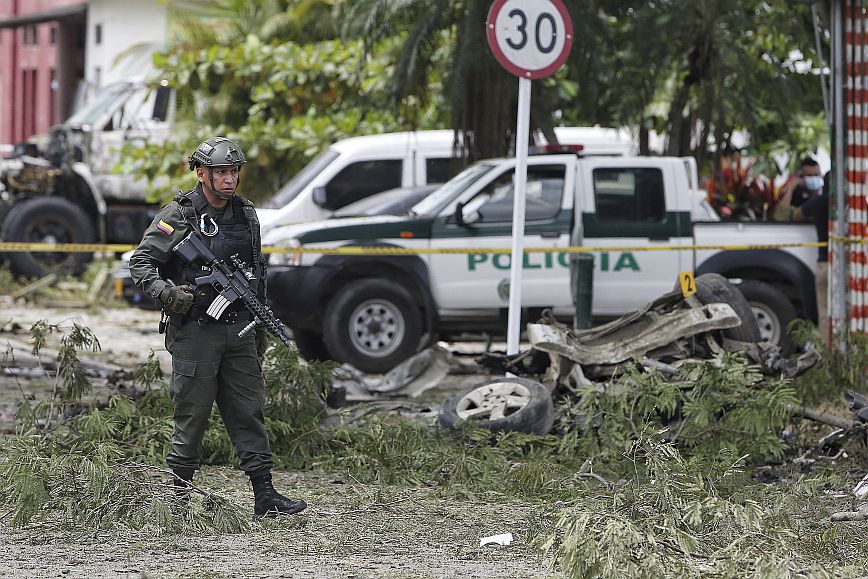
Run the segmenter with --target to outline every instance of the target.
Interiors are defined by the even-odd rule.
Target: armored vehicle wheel
[[[465,424],[469,424],[489,429],[493,431],[513,431],[545,435],[551,430],[554,419],[554,409],[551,394],[541,383],[528,379],[508,377],[493,379],[460,391],[445,401],[439,413],[439,424],[446,428],[455,428]]]
[[[329,353],[336,361],[348,363],[365,372],[380,373],[386,372],[416,352],[422,335],[422,321],[420,309],[408,292],[397,283],[379,279],[362,279],[350,283],[344,287],[333,297],[325,313],[323,337]]]
[[[729,282],[724,276],[714,273],[700,275],[696,279],[697,297],[702,304],[719,303],[725,303],[730,305],[742,321],[740,326],[723,330],[723,335],[730,339],[745,342],[755,343],[761,341],[761,335],[754,312],[750,304],[738,287]]]
[[[0,238],[7,242],[42,243],[93,243],[97,240],[94,225],[84,211],[67,200],[59,197],[36,197],[17,204],[10,210],[3,224]],[[51,272],[71,273],[75,275],[81,274],[93,257],[93,253],[47,252],[11,252],[5,254],[13,273],[17,275],[39,277]]]

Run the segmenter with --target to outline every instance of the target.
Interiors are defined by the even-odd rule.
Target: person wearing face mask
[[[242,149],[230,139],[217,136],[202,142],[189,158],[189,169],[195,172],[198,182],[195,188],[178,194],[157,213],[130,260],[130,272],[134,282],[161,303],[165,315],[159,331],[166,333],[166,347],[172,356],[173,370],[169,389],[174,409],[174,428],[170,450],[166,458],[178,495],[184,500],[188,499],[194,472],[200,468],[200,447],[212,408],[215,402],[238,455],[241,469],[249,476],[254,494],[254,517],[297,513],[306,507],[305,501],[288,499],[272,487],[272,456],[264,421],[265,388],[259,359],[268,343],[264,327],[239,337],[239,332],[251,322],[251,315],[244,307],[233,303],[216,320],[206,313],[217,295],[213,287],[195,287],[195,279],[208,274],[208,268],[184,262],[172,249],[189,235],[198,235],[217,257],[225,261],[234,256],[243,262],[251,275],[250,283],[261,302],[265,303],[266,262],[262,254],[259,224],[252,203],[236,194],[242,167],[247,161]]]
[[[819,164],[816,160],[810,157],[805,157],[800,163],[799,167],[795,175],[791,176],[782,188],[782,195],[779,204],[784,206],[799,207],[818,194],[823,186],[823,179]]]
[[[829,231],[829,199],[826,193],[831,172],[827,172],[825,179],[821,178],[821,187],[817,194],[797,208],[793,214],[793,220],[799,222],[813,222],[816,229],[818,241],[828,243]],[[818,328],[822,339],[828,346],[831,340],[828,313],[828,247],[819,247],[818,252],[818,260],[815,278],[815,290],[817,302],[818,318]]]

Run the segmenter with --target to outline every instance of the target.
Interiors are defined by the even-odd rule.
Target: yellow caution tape
[[[301,253],[327,255],[354,255],[358,256],[375,255],[470,254],[482,253],[489,254],[510,254],[512,250],[508,247],[465,247],[443,248],[411,248],[375,246],[347,246],[332,248],[295,247],[268,246],[263,248],[263,253]],[[648,251],[727,250],[745,250],[808,247],[827,247],[827,242],[809,242],[804,243],[752,244],[718,244],[671,246],[666,245],[644,246],[580,246],[558,247],[524,247],[524,253],[575,253],[621,251],[639,252]],[[124,252],[135,249],[135,245],[121,244],[64,244],[9,242],[0,242],[0,252],[57,252],[80,253],[107,252]],[[854,238],[845,238],[851,243],[868,243],[868,241]]]
[[[13,242],[0,242],[0,251],[5,252],[53,252],[76,253],[111,252],[123,252],[135,249],[136,245],[122,244],[88,244],[66,243],[35,243]]]

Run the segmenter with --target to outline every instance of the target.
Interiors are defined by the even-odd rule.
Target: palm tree
[[[710,142],[718,152],[731,145],[732,134],[739,128],[764,139],[794,138],[793,116],[803,111],[821,111],[818,79],[787,69],[787,53],[798,49],[809,59],[814,53],[808,5],[790,0],[659,0],[653,3],[624,0],[564,0],[574,23],[573,50],[565,68],[556,78],[534,83],[532,126],[544,130],[553,123],[552,111],[558,111],[562,120],[572,123],[639,127],[640,141],[647,151],[647,132],[653,129],[668,135],[668,153],[679,155],[696,154],[701,160]],[[423,101],[428,93],[428,78],[438,62],[446,62],[444,89],[452,127],[464,134],[465,153],[470,159],[507,153],[515,121],[516,81],[493,60],[485,38],[484,23],[491,0],[346,0],[345,33],[365,38],[370,47],[383,38],[402,35],[403,42],[392,92],[393,106],[411,97]]]
[[[397,107],[411,97],[423,103],[429,94],[429,80],[435,67],[443,62],[447,65],[443,80],[444,99],[450,110],[450,122],[457,134],[461,133],[460,151],[467,160],[503,155],[509,151],[513,142],[517,93],[517,79],[501,68],[491,54],[486,38],[484,24],[491,0],[347,0],[345,8],[345,34],[364,38],[370,48],[383,39],[402,34],[404,39],[397,62],[392,93],[392,104]],[[532,115],[533,128],[541,128],[551,135],[552,116],[544,107],[537,106]],[[555,89],[537,83],[534,98],[545,98],[545,93]]]
[[[176,0],[171,4],[174,11],[172,22],[172,45],[181,49],[197,49],[212,46],[230,46],[241,42],[249,35],[254,35],[264,42],[290,40],[301,43],[313,42],[318,40],[336,38],[339,32],[335,15],[337,0]]]

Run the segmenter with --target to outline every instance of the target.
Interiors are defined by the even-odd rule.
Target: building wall
[[[141,77],[150,70],[152,51],[165,48],[167,35],[167,4],[158,0],[0,0],[0,19],[32,14],[72,5],[88,5],[87,15],[9,29],[0,29],[0,156],[15,143],[25,141],[34,135],[44,133],[53,125],[63,121],[79,106],[106,85],[122,78]],[[118,60],[118,56],[126,52],[128,57]]]
[[[89,7],[86,60],[86,76],[90,89],[96,90],[118,80],[143,77],[151,68],[153,51],[165,49],[167,37],[167,3],[154,0],[90,0]],[[117,62],[118,54],[127,53],[126,57]]]
[[[0,145],[22,141],[33,134],[46,131],[53,123],[57,122],[64,103],[58,98],[61,86],[56,82],[58,77],[59,33],[56,22],[47,22],[13,29],[0,29]],[[83,4],[82,0],[0,0],[0,19],[36,13],[65,6]]]

